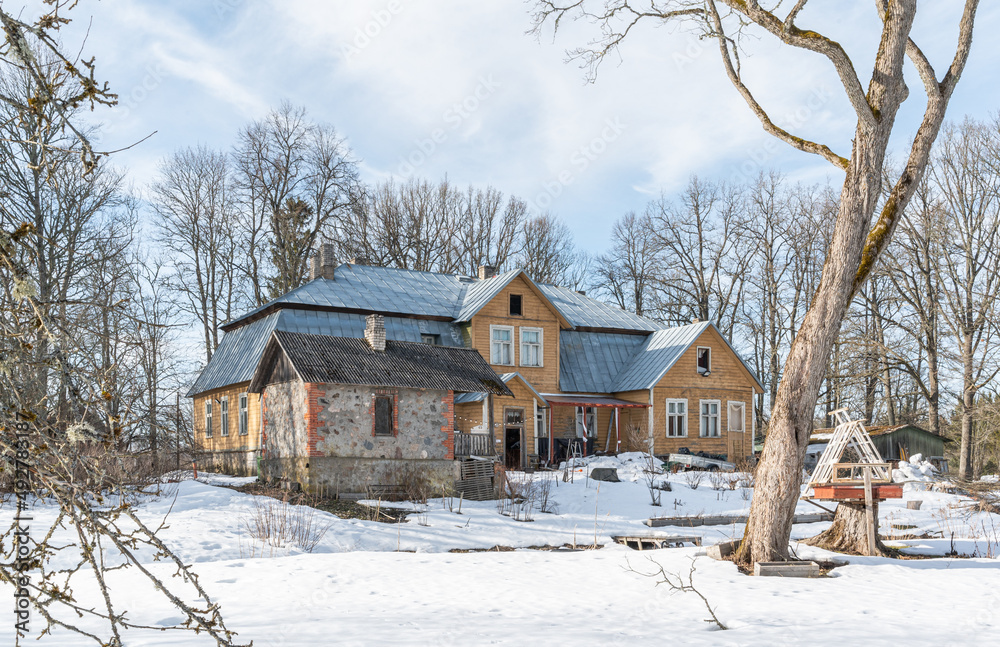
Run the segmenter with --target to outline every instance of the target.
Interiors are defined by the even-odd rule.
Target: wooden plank
[[[704,517],[664,517],[647,519],[643,521],[644,525],[651,527],[673,526],[692,527],[705,525],[705,526],[745,524],[749,518],[745,515],[728,516],[724,515]],[[813,523],[833,520],[834,515],[830,513],[796,514],[793,519],[793,524],[808,523]]]
[[[871,468],[863,468],[864,478],[865,510],[866,514],[866,524],[868,539],[869,556],[876,556],[877,546],[873,510],[872,484],[871,481]]]

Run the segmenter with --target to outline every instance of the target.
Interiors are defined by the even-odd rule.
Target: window
[[[374,398],[374,436],[394,436],[393,411],[393,396],[389,395],[376,395]]]
[[[697,347],[697,368],[699,374],[708,375],[711,371],[711,349],[707,347]]]
[[[745,432],[745,402],[729,402],[727,414],[728,424],[728,430],[731,432]]]
[[[205,434],[206,438],[212,437],[213,431],[213,403],[210,397],[205,404]]]
[[[433,345],[440,345],[440,336],[436,334],[427,334],[421,333],[421,339],[422,343]]]
[[[238,429],[239,435],[248,435],[248,395],[245,393],[239,395],[239,410]]]
[[[523,302],[522,295],[516,294],[509,294],[509,314],[512,316],[523,316]]]
[[[595,407],[584,407],[576,406],[577,438],[596,438],[597,432]]]
[[[491,326],[491,364],[498,365],[513,365],[513,340],[514,326]]]
[[[720,405],[719,401],[701,400],[700,433],[700,437],[716,437],[720,436],[719,420],[719,409]]]
[[[543,342],[543,331],[539,328],[534,328],[520,327],[520,341],[521,345],[520,356],[520,362],[521,366],[530,366],[539,367],[543,365],[543,358],[542,354]]]
[[[667,437],[687,437],[687,399],[666,399],[667,422],[666,433]]]
[[[223,396],[221,400],[220,415],[220,422],[221,436],[225,437],[229,435],[228,403],[228,396]]]

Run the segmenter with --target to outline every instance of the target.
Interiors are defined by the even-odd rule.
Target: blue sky
[[[646,26],[630,37],[618,58],[606,62],[595,84],[585,83],[583,70],[565,60],[565,51],[594,35],[592,26],[572,23],[555,38],[529,36],[529,6],[508,0],[450,1],[188,0],[82,0],[64,39],[76,47],[89,26],[85,54],[97,56],[98,74],[120,94],[121,106],[92,115],[105,126],[101,146],[116,149],[157,131],[149,140],[114,157],[140,188],[154,177],[158,161],[176,148],[201,144],[228,149],[240,127],[285,100],[305,106],[315,119],[333,124],[350,142],[367,181],[409,175],[496,187],[527,199],[537,211],[550,210],[569,223],[581,248],[602,251],[614,220],[628,210],[640,210],[651,199],[678,191],[693,173],[712,180],[738,180],[760,168],[777,167],[797,182],[839,182],[840,174],[826,162],[791,149],[767,136],[727,81],[714,46],[678,29]],[[777,121],[793,125],[800,136],[822,140],[841,154],[848,154],[854,121],[833,70],[820,56],[789,51],[766,39],[751,43],[743,64],[753,90]],[[1000,8],[984,2],[969,66],[953,101],[949,116],[985,118],[1000,109],[1000,89],[996,72],[1000,57],[994,34],[1000,33]],[[798,21],[843,42],[867,84],[867,66],[879,41],[873,2],[813,1]],[[922,3],[914,35],[942,74],[951,56],[961,2]],[[914,75],[892,148],[901,157],[922,113],[922,87]]]

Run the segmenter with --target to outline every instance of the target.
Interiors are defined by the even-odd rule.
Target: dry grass
[[[271,551],[293,545],[311,553],[326,534],[333,522],[324,522],[317,514],[317,510],[311,507],[302,505],[290,505],[284,502],[268,498],[254,498],[250,508],[241,518],[241,526],[246,533],[263,547],[269,547]]]

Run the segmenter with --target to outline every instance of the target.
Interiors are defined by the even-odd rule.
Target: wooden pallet
[[[496,498],[494,461],[488,460],[467,459],[460,462],[460,477],[455,482],[455,490],[467,500],[480,501],[492,500]]]

